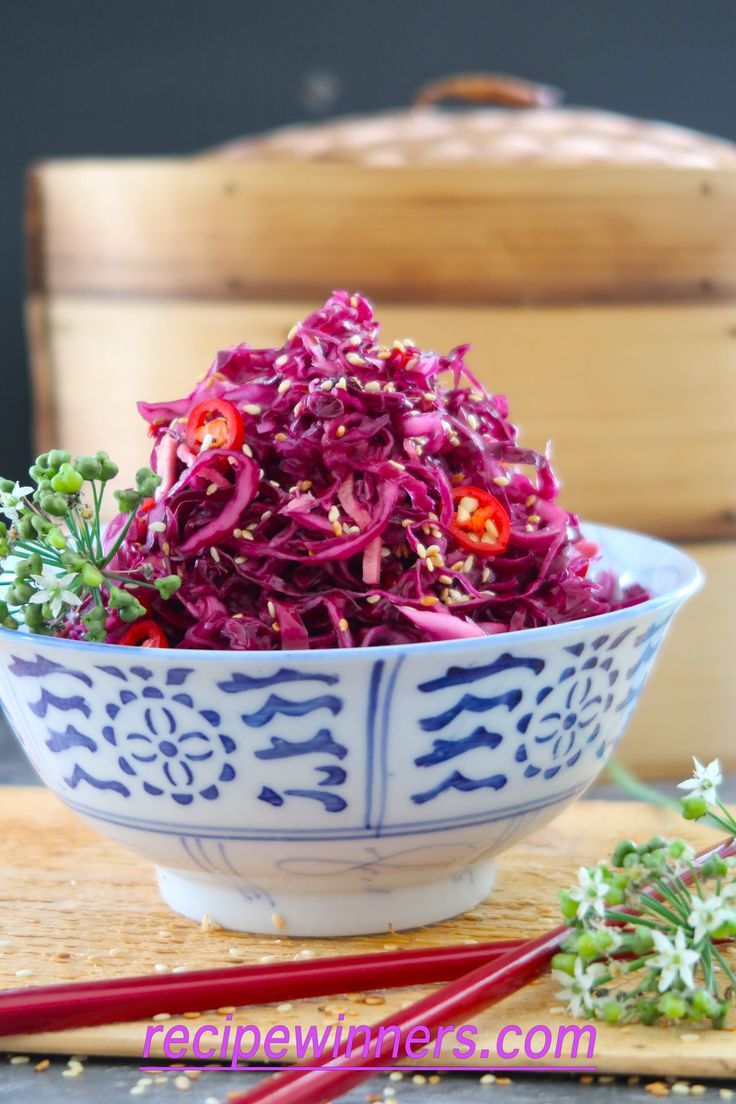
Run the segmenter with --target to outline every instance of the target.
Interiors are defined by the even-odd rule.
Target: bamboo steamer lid
[[[598,110],[558,106],[557,90],[511,78],[478,74],[442,79],[420,91],[414,108],[373,115],[338,119],[325,123],[284,127],[262,136],[229,143],[216,152],[233,160],[254,159],[289,162],[298,161],[339,162],[370,166],[473,164],[500,165],[596,165],[663,166],[709,169],[736,165],[736,144],[669,123],[649,121]],[[470,110],[446,110],[436,106],[443,99],[467,100],[479,105]]]

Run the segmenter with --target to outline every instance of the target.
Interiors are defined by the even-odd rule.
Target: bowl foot
[[[495,864],[491,861],[458,871],[444,879],[407,887],[340,894],[327,892],[319,894],[258,893],[234,879],[230,881],[177,870],[157,868],[159,889],[164,900],[175,911],[200,923],[205,915],[226,929],[273,936],[332,937],[382,933],[439,922],[474,907],[488,895],[495,879]]]

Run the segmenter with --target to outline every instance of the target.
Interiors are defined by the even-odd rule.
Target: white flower
[[[606,973],[606,968],[602,963],[596,962],[584,969],[582,960],[579,956],[575,961],[573,977],[565,971],[557,970],[552,971],[554,977],[562,987],[557,995],[557,999],[563,1000],[571,1014],[577,1017],[581,1017],[592,1012],[595,1005],[595,999],[592,994],[592,990],[596,988],[602,975]]]
[[[691,904],[692,910],[688,918],[688,923],[694,930],[694,942],[696,943],[734,917],[734,913],[721,896],[716,895],[703,899],[696,895],[691,895]]]
[[[17,507],[20,500],[33,491],[33,488],[29,486],[22,486],[16,481],[11,491],[0,493],[0,510],[11,522],[18,522],[18,512]]]
[[[685,934],[682,928],[678,928],[674,941],[654,928],[651,933],[655,948],[659,953],[649,960],[650,966],[661,969],[661,974],[658,987],[660,992],[666,992],[679,977],[689,990],[695,987],[693,968],[700,960],[700,955],[695,951],[687,947]]]
[[[719,759],[715,759],[705,766],[695,757],[693,757],[694,767],[693,776],[678,784],[678,788],[691,791],[690,796],[703,798],[709,806],[715,805],[718,799],[717,788],[722,783],[722,776]]]
[[[579,902],[576,915],[578,920],[584,920],[589,911],[593,910],[597,916],[604,918],[606,907],[605,897],[609,887],[600,868],[596,867],[591,869],[584,867],[580,867],[578,873],[579,885],[569,889],[569,897]]]
[[[30,598],[30,604],[36,604],[49,603],[53,617],[58,617],[64,605],[77,607],[82,603],[79,596],[66,588],[78,577],[73,574],[58,575],[50,565],[45,564],[42,569],[42,573],[31,575],[31,578],[38,588],[36,593]]]

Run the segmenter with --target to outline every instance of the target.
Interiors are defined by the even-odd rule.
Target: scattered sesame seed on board
[[[184,1075],[180,1075],[175,1078],[174,1083],[175,1087],[179,1090],[184,1091],[191,1089],[193,1083]]]
[[[42,1060],[35,1064],[34,1069],[37,1072],[43,1072],[49,1068],[50,1064],[50,1060],[47,1058]]]
[[[23,968],[15,971],[15,977],[29,977],[33,976],[33,970],[29,968]]]
[[[24,1065],[30,1063],[30,1058],[25,1055],[15,1055],[9,1058],[9,1063],[12,1065]]]
[[[646,1092],[653,1096],[662,1097],[670,1095],[670,1089],[667,1083],[662,1081],[653,1081],[644,1086]]]
[[[282,930],[285,926],[285,922],[282,916],[276,913],[274,913],[271,918],[271,921],[274,927],[278,930]]]

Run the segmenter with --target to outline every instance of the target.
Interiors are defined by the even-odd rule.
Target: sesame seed
[[[334,381],[330,379],[326,379],[322,381],[320,386],[321,390],[326,391],[330,391],[334,385]]]
[[[525,527],[525,531],[528,532],[533,532],[534,530],[534,525],[530,524],[526,524]]]
[[[420,601],[422,606],[430,607],[438,603],[439,599],[433,595],[427,595],[422,597]]]
[[[471,413],[467,415],[467,420],[468,424],[473,431],[477,430],[479,423],[477,417]]]
[[[253,403],[248,403],[243,406],[243,411],[246,413],[255,417],[262,413],[262,408],[260,405]]]
[[[271,510],[267,510],[262,513],[261,518],[262,521],[268,520],[272,515],[272,511]]]
[[[388,460],[389,464],[394,467],[398,470],[405,471],[405,465],[395,460]]]
[[[162,550],[164,554],[168,556],[171,551],[171,547],[168,541],[164,541],[162,544]]]
[[[299,331],[299,324],[297,323],[290,329],[287,335],[287,339],[290,341],[294,339],[297,335]]]
[[[380,601],[381,596],[377,594],[372,594],[367,596],[366,602],[370,604],[374,604]]]
[[[174,1083],[175,1087],[179,1090],[184,1091],[191,1089],[192,1083],[189,1078],[184,1075],[180,1075],[175,1078]]]
[[[339,537],[343,535],[343,527],[339,521],[335,521],[332,525],[334,536]]]
[[[34,1066],[35,1072],[42,1072],[49,1068],[50,1063],[50,1059],[43,1059]]]
[[[538,524],[541,520],[540,516],[536,514],[529,514],[528,519],[529,523]]]
[[[149,524],[149,530],[155,532],[164,532],[166,528],[165,523],[161,521],[157,521]]]
[[[234,559],[234,563],[239,565],[246,562],[246,557],[242,556],[235,556]],[[242,614],[237,614],[234,616],[242,616]]]
[[[379,381],[374,380],[367,382],[364,386],[364,390],[371,392],[379,392],[381,389],[381,385]]]
[[[493,483],[499,486],[507,486],[510,482],[509,477],[505,476],[498,476],[493,478]]]
[[[268,612],[272,619],[276,617],[276,610],[273,601],[269,600],[267,603]]]
[[[213,546],[210,549],[210,553],[212,558],[216,563],[220,563],[221,559],[220,554],[217,548]]]
[[[160,963],[154,965],[154,971],[158,973],[165,973],[169,971],[168,965]]]
[[[336,437],[341,438],[345,435],[346,431],[346,427],[343,425],[339,425],[336,430]]]
[[[329,508],[328,514],[328,521],[333,522],[338,521],[340,516],[338,506],[334,505]]]
[[[10,1065],[17,1065],[28,1064],[30,1061],[30,1057],[23,1055],[18,1055],[10,1058]]]
[[[411,518],[404,518],[402,521],[402,527],[407,528],[411,525],[413,524],[413,522]]]
[[[255,539],[253,533],[249,530],[243,530],[241,534],[244,539],[252,541]]]
[[[285,921],[279,914],[275,913],[271,916],[271,921],[274,927],[278,930],[282,930],[285,926]]]
[[[282,432],[279,432],[274,435],[274,439],[277,441],[282,442],[286,441],[288,438],[286,434]]]
[[[286,354],[282,354],[274,360],[274,365],[276,368],[280,368],[284,366],[288,363],[288,357]]]
[[[283,394],[288,391],[291,385],[291,380],[287,379],[283,379],[279,384],[277,390],[279,394]]]
[[[215,493],[218,489],[218,485],[215,483],[210,483],[206,490],[206,495],[209,496]],[[160,523],[153,523],[156,524],[162,524]]]
[[[335,385],[336,389],[347,390],[347,381],[344,377],[340,377]]]
[[[21,977],[29,977],[33,975],[33,970],[29,968],[24,968],[16,971],[14,976]]]
[[[338,628],[343,632],[347,632],[349,628],[349,623],[345,618],[341,618],[338,623]]]
[[[313,482],[310,480],[303,480],[299,485],[299,489],[303,492],[309,491],[313,485]]]
[[[363,366],[365,363],[364,359],[358,354],[354,352],[348,352],[345,358],[349,364],[356,367]]]
[[[242,445],[242,450],[243,454],[250,458],[254,456],[251,447],[246,443]]]
[[[532,506],[536,501],[536,495],[533,494],[528,496],[528,497],[525,501],[525,506],[528,508]]]

